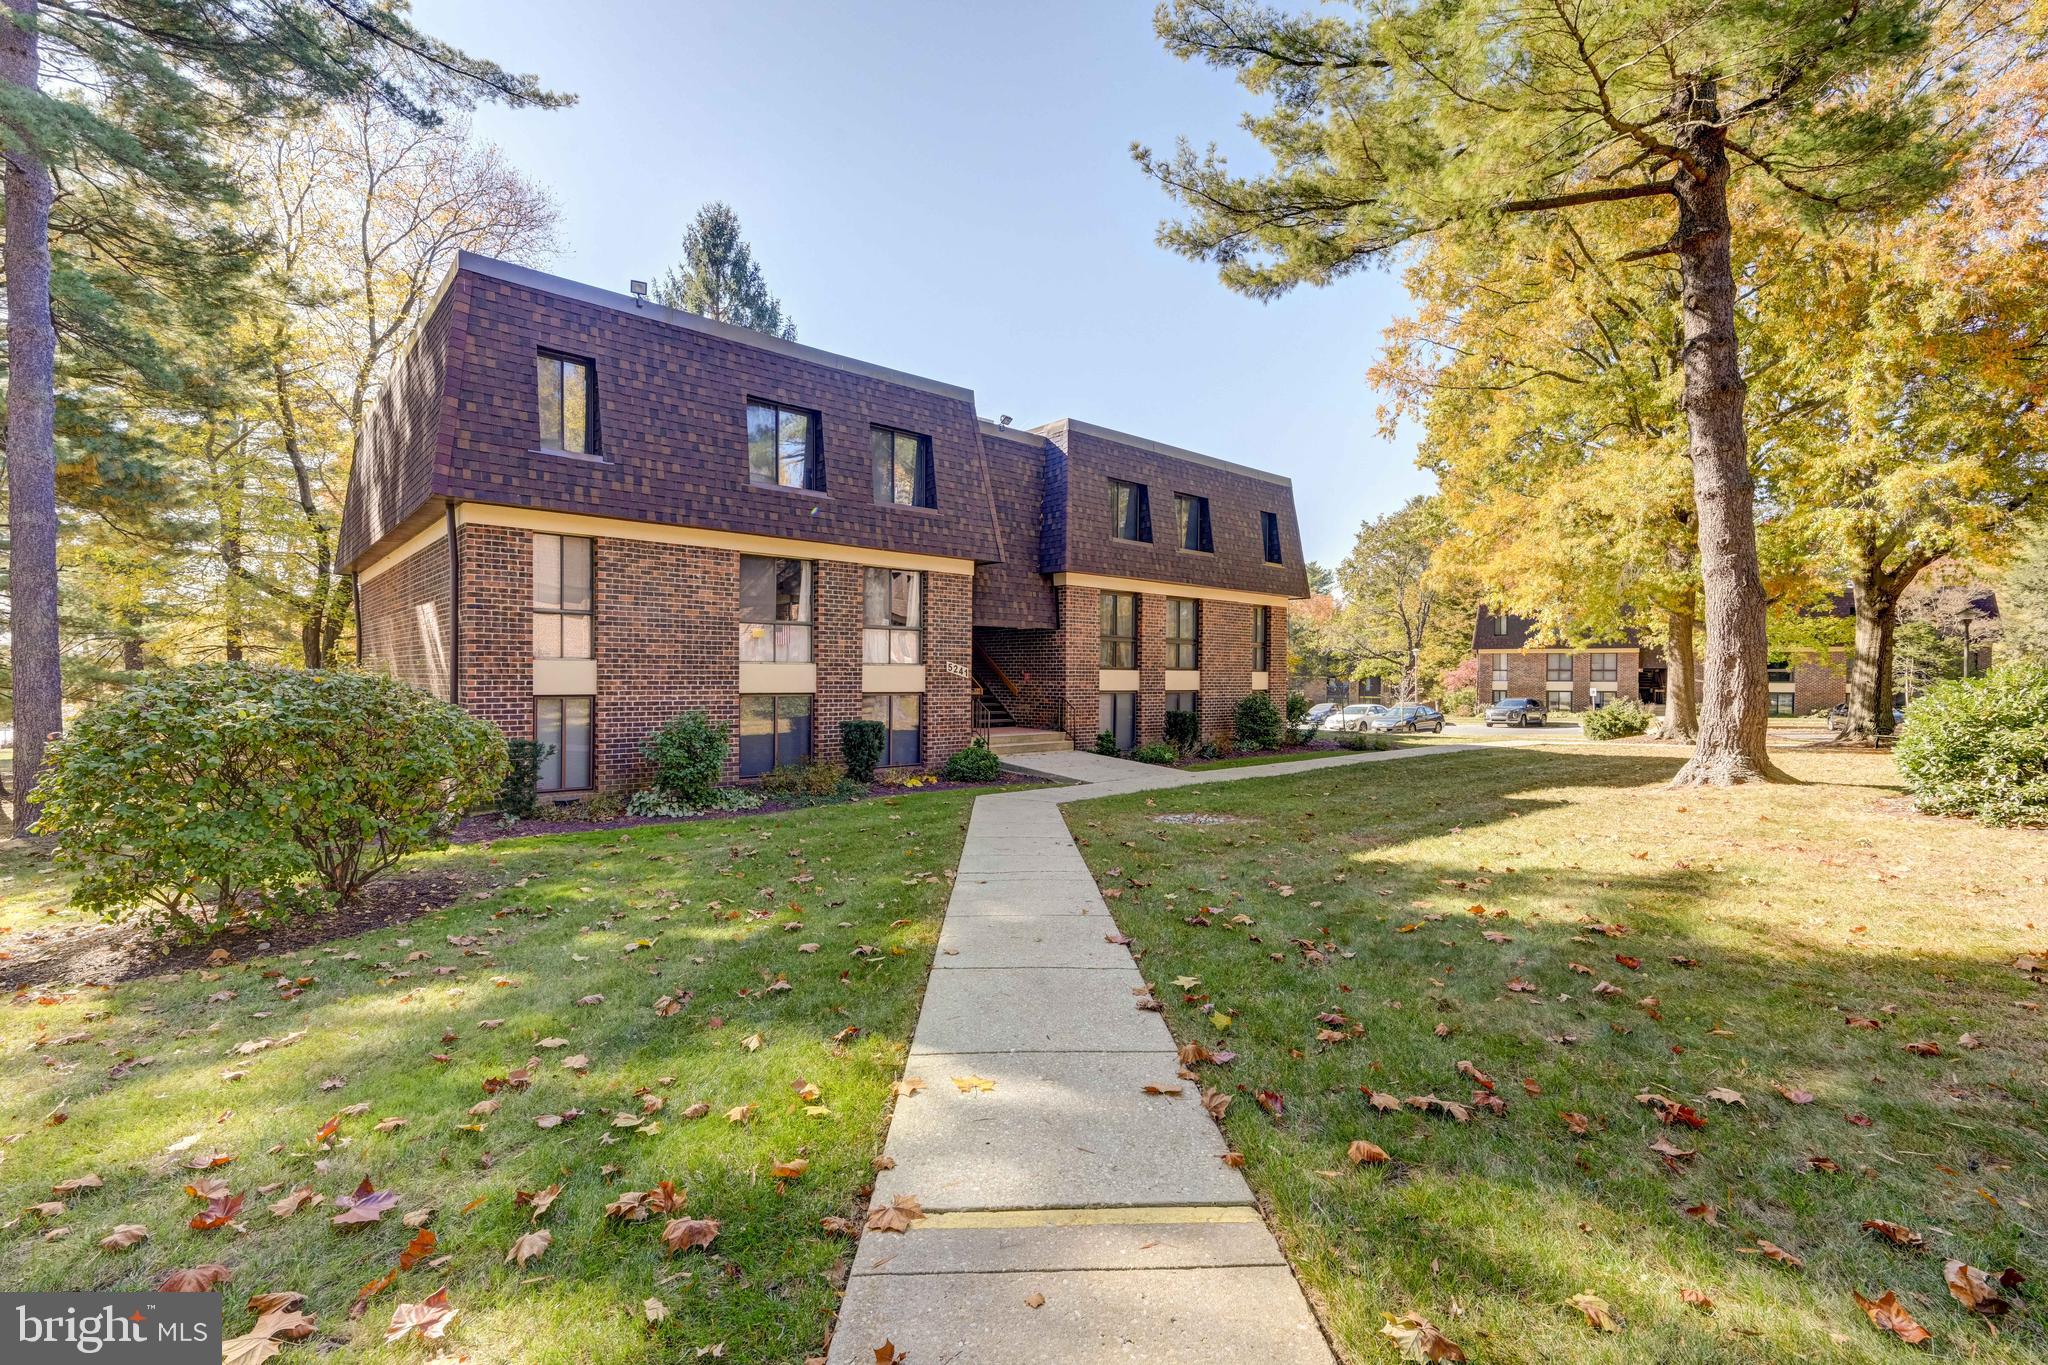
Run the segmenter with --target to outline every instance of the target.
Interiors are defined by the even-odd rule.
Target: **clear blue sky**
[[[581,97],[574,109],[547,113],[481,111],[478,130],[559,197],[567,246],[556,272],[616,290],[673,264],[683,226],[702,202],[723,198],[735,207],[766,276],[810,344],[974,388],[983,416],[1011,415],[1025,427],[1068,415],[1290,475],[1310,559],[1337,562],[1362,518],[1392,509],[1430,483],[1413,465],[1412,430],[1390,445],[1377,434],[1378,395],[1364,381],[1385,324],[1407,304],[1397,277],[1380,272],[1264,305],[1226,292],[1208,267],[1166,253],[1152,237],[1171,204],[1130,162],[1128,144],[1216,139],[1240,166],[1264,164],[1237,124],[1251,100],[1224,74],[1169,58],[1151,32],[1151,1],[829,0],[415,0],[415,17],[426,30]]]

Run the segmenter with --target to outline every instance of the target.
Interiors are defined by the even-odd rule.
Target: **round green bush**
[[[948,758],[942,774],[948,781],[965,782],[991,782],[999,777],[1001,769],[999,756],[978,740]]]
[[[1120,756],[1122,751],[1115,734],[1109,731],[1102,731],[1097,734],[1094,744],[1094,752],[1099,755],[1113,757]]]
[[[1393,740],[1388,736],[1383,734],[1353,731],[1339,731],[1334,736],[1335,741],[1339,747],[1352,751],[1375,752],[1385,751],[1393,748]]]
[[[1642,735],[1648,730],[1655,716],[1635,699],[1623,697],[1581,715],[1581,726],[1586,738],[1603,741]]]
[[[700,711],[693,710],[676,717],[646,738],[641,751],[654,770],[654,786],[668,798],[687,807],[700,808],[707,806],[722,774],[728,747],[727,735]]]
[[[847,777],[858,783],[871,783],[886,749],[887,729],[883,722],[868,720],[847,720],[840,725],[842,747]]]
[[[1238,702],[1234,712],[1234,731],[1240,750],[1248,752],[1279,747],[1283,719],[1267,692],[1252,692]]]
[[[440,844],[456,817],[496,796],[510,765],[498,730],[409,685],[379,674],[214,664],[163,671],[80,717],[54,751],[37,790],[44,810],[36,831],[58,836],[58,857],[80,867],[73,902],[110,920],[131,920],[155,936],[196,938],[242,921],[263,922],[354,897],[370,880],[410,853]]]
[[[1179,757],[1180,751],[1175,745],[1167,743],[1150,743],[1136,747],[1129,756],[1139,762],[1154,764],[1171,764]]]
[[[1917,807],[1931,813],[1974,816],[1987,823],[2002,825],[2048,825],[2048,663],[2031,661],[2004,664],[1977,678],[1939,683],[1912,703],[1893,751]]]
[[[1310,704],[1304,693],[1296,692],[1289,692],[1285,700],[1284,717],[1288,726],[1301,726],[1310,708]]]

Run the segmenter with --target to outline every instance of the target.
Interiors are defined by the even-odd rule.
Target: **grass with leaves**
[[[1223,1125],[1327,1326],[1350,1360],[1395,1360],[1383,1314],[1421,1313],[1474,1361],[1860,1361],[1925,1357],[2020,1363],[2047,1356],[2048,1223],[2048,990],[2029,960],[2048,958],[2048,836],[1912,814],[1887,755],[1788,751],[1776,755],[1799,784],[1730,790],[1666,790],[1681,756],[1667,750],[1548,747],[1453,754],[1069,805],[1066,814],[1180,1041],[1235,1052],[1232,1062],[1198,1067],[1204,1084],[1232,1097]],[[2028,1276],[1997,1320],[1966,1310],[1943,1282],[1946,1260]],[[1892,1292],[1934,1340],[1916,1349],[1875,1326],[1851,1295]],[[1866,1220],[1907,1228],[1924,1246],[1896,1246]],[[1163,823],[1181,811],[1233,815],[1233,823]],[[1586,1294],[1606,1305],[1613,1331],[1572,1303]]]
[[[456,903],[402,925],[302,951],[106,987],[23,992],[9,1000],[0,1053],[0,1284],[28,1290],[151,1289],[176,1269],[223,1264],[229,1334],[247,1329],[251,1295],[296,1292],[318,1321],[309,1341],[284,1345],[284,1365],[348,1346],[351,1359],[420,1359],[418,1340],[382,1345],[397,1304],[419,1304],[443,1285],[458,1312],[442,1340],[474,1362],[659,1361],[723,1343],[728,1359],[795,1362],[822,1352],[854,1244],[821,1220],[858,1219],[922,992],[973,794],[942,792],[764,817],[499,842],[422,857],[408,867],[463,877],[472,888]],[[61,924],[62,876],[13,851],[0,874],[0,924]],[[606,1216],[607,1205],[667,1180],[683,1193],[680,1208],[634,1222]],[[213,1231],[189,1226],[209,1206],[185,1188],[211,1178],[244,1203]],[[374,1223],[332,1223],[363,1180],[398,1198]],[[661,1235],[671,1219],[716,1220],[710,1245],[666,1252]],[[416,1232],[432,1232],[435,1245],[349,1315],[360,1291],[391,1273]],[[506,1260],[519,1238],[543,1230],[549,1243],[522,1266]],[[145,1227],[147,1238],[121,1250],[101,1245],[119,1225]],[[282,1216],[270,1207],[304,1187],[323,1201]],[[516,1195],[562,1187],[542,1213]],[[52,1187],[90,1174],[103,1184],[56,1195]]]

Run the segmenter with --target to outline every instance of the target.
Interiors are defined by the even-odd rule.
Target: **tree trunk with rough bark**
[[[1690,163],[1673,178],[1679,212],[1674,244],[1680,267],[1684,411],[1687,417],[1703,585],[1706,667],[1695,752],[1673,780],[1673,785],[1723,785],[1781,777],[1766,755],[1768,712],[1766,601],[1760,578],[1754,518],[1754,489],[1744,423],[1746,385],[1741,373],[1734,321],[1735,288],[1727,197],[1729,164],[1716,81],[1701,75],[1687,80],[1678,97],[1678,143]]]
[[[58,617],[57,523],[54,436],[54,371],[56,336],[52,314],[49,222],[54,192],[50,170],[28,130],[11,122],[4,174],[5,224],[4,258],[8,337],[6,449],[10,543],[11,654],[14,731],[14,833],[27,835],[39,812],[31,797],[49,739],[62,729],[62,685]],[[39,86],[39,43],[33,26],[38,0],[6,0],[8,22],[0,23],[0,81],[28,91]]]
[[[1850,663],[1846,694],[1847,721],[1839,737],[1843,742],[1870,743],[1893,731],[1893,653],[1898,603],[1904,585],[1881,581],[1876,575],[1864,574],[1855,581],[1854,651]]]
[[[1665,734],[1667,738],[1691,742],[1696,741],[1698,732],[1696,621],[1691,611],[1667,610],[1667,621]]]

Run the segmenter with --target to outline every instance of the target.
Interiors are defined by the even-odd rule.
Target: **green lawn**
[[[1184,770],[1195,772],[1342,757],[1353,751],[1336,749],[1306,751],[1298,750],[1248,755],[1185,764]],[[1400,747],[1397,741],[1387,747]]]
[[[1895,1290],[1947,1360],[2039,1361],[2048,1351],[2039,1296],[2048,1195],[2048,1033],[2042,984],[2011,964],[2023,953],[2048,958],[2048,836],[1921,817],[1904,808],[1888,756],[1787,751],[1775,756],[1802,785],[1728,791],[1663,790],[1682,754],[1569,746],[1438,755],[1284,778],[1120,797],[1065,808],[1178,1038],[1236,1051],[1233,1063],[1199,1068],[1205,1083],[1233,1096],[1224,1126],[1328,1327],[1352,1360],[1395,1360],[1382,1314],[1423,1313],[1475,1361],[1860,1361],[1925,1355],[1876,1330],[1850,1296]],[[1996,1334],[1944,1288],[1944,1259],[2028,1275]],[[1898,1249],[1861,1228],[1869,1218],[1905,1225],[1925,1237],[1924,1250]],[[1613,1308],[1621,1330],[1601,1333],[1568,1300],[1589,1292]],[[1665,1126],[1637,1095],[1659,1095],[1705,1120]],[[1376,1109],[1366,1091],[1389,1103],[1433,1095],[1470,1111]],[[1187,810],[1229,814],[1239,823],[1167,824],[1157,817]],[[1391,1162],[1353,1166],[1346,1155],[1357,1138],[1383,1147]],[[1461,1063],[1489,1078],[1506,1112],[1472,1106],[1486,1091]],[[1761,1255],[1760,1238],[1803,1260],[1803,1269]]]
[[[224,1263],[230,1333],[246,1328],[251,1294],[302,1292],[319,1326],[281,1358],[310,1361],[346,1343],[353,1359],[419,1359],[419,1344],[380,1345],[394,1308],[445,1287],[459,1311],[446,1340],[480,1362],[670,1361],[723,1342],[727,1360],[793,1362],[822,1351],[854,1243],[821,1230],[821,1218],[858,1218],[924,985],[972,794],[942,792],[766,817],[508,841],[420,858],[417,869],[460,874],[474,885],[458,903],[407,924],[300,952],[99,989],[16,995],[0,1043],[0,1280],[14,1289],[150,1288],[175,1268]],[[666,1180],[686,1194],[681,1217],[719,1222],[710,1247],[663,1254],[664,1213],[638,1223],[606,1218],[606,1204]],[[0,868],[0,926],[63,923],[62,880],[17,851]],[[437,1240],[430,1258],[373,1295],[359,1321],[348,1316],[359,1290],[394,1268],[420,1211]],[[184,1187],[210,1176],[247,1201],[227,1227],[199,1232],[186,1224],[206,1206]],[[399,1197],[378,1223],[337,1227],[337,1201],[364,1180]],[[53,1198],[52,1184],[91,1173],[105,1181],[45,1216],[23,1210]],[[553,1243],[523,1269],[505,1262],[514,1240],[537,1225]],[[100,1240],[121,1224],[145,1225],[149,1239],[128,1250],[102,1250]],[[303,1185],[326,1201],[284,1217],[267,1207]],[[560,1195],[538,1220],[514,1196],[560,1183]],[[488,1089],[536,1058],[531,1087]],[[776,1180],[773,1165],[808,1160],[801,1177]],[[315,1139],[329,1119],[357,1104],[327,1143]],[[650,1328],[642,1302],[652,1297],[669,1316]],[[535,1120],[574,1110],[583,1115],[544,1129]]]

